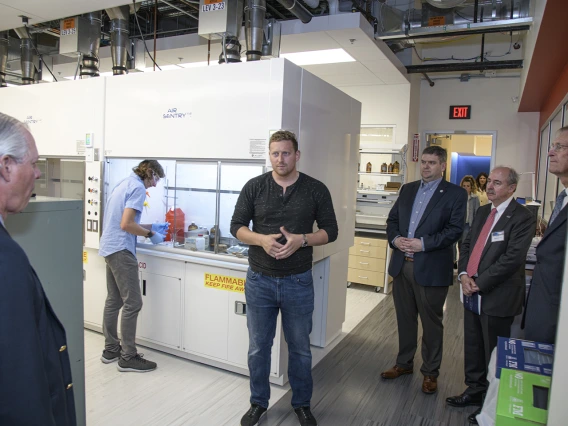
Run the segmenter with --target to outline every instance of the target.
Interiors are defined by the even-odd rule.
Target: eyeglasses
[[[160,181],[160,177],[154,172],[152,172],[153,174],[154,183],[156,184]]]
[[[558,144],[560,143],[555,143],[550,145],[550,150],[557,152],[560,152],[568,148],[568,145]]]

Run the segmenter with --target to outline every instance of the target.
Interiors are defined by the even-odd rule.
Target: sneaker
[[[121,347],[116,351],[109,351],[105,349],[102,354],[101,358],[100,358],[103,363],[108,364],[118,361],[121,355]]]
[[[265,417],[267,409],[256,404],[252,404],[250,408],[247,412],[242,418],[240,424],[242,426],[254,426],[259,425],[263,418]]]
[[[313,415],[310,410],[310,407],[301,407],[294,409],[294,410],[301,426],[317,426],[317,421]]]
[[[119,359],[117,369],[122,372],[149,372],[154,370],[158,367],[156,363],[143,358],[143,354],[138,353],[136,356],[127,361],[122,358]]]

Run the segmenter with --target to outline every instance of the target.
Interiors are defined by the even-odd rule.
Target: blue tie
[[[564,198],[566,197],[566,190],[563,190],[558,196],[556,200],[556,203],[550,218],[549,221],[549,227],[557,217],[562,209],[563,205]]]

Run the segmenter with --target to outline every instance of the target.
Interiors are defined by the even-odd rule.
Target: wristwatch
[[[146,236],[146,238],[150,238],[153,234],[154,233],[150,230]]]
[[[306,234],[302,234],[302,239],[303,239],[301,247],[304,248],[308,246],[308,243]]]

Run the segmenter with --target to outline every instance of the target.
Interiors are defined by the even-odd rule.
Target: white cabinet
[[[229,301],[229,292],[222,290],[205,286],[205,274],[228,276],[229,270],[192,263],[185,263],[185,310],[184,315],[183,350],[194,353],[227,361],[228,349],[227,332],[229,317],[228,307]],[[245,275],[244,272],[229,271],[242,279]]]
[[[139,266],[140,285],[143,302],[143,307],[138,316],[137,333],[137,338],[149,341],[177,349],[181,349],[181,327],[183,267],[183,262],[147,256],[138,256]]]
[[[137,333],[137,337],[179,349],[180,345],[181,305],[181,286],[182,280],[178,278],[143,272],[140,275],[140,281],[143,303],[143,307],[138,318]]]
[[[106,272],[106,264],[104,258],[98,255],[98,251],[92,249],[84,248],[83,259],[84,283],[84,323],[86,327],[100,332],[102,328],[103,313],[107,295]]]

